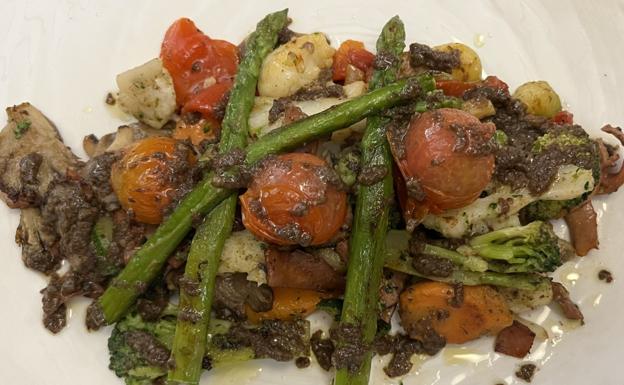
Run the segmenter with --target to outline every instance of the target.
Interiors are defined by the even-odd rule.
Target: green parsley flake
[[[15,137],[16,139],[20,139],[30,127],[32,123],[28,120],[22,120],[16,124],[16,126],[14,130]]]

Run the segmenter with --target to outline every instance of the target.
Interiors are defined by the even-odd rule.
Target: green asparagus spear
[[[125,268],[114,280],[97,302],[94,302],[87,312],[87,326],[92,330],[119,320],[151,281],[158,275],[167,258],[191,228],[193,218],[199,215],[204,215],[233,192],[229,190],[212,186],[213,174],[209,174],[185,197],[171,215],[163,222],[149,239],[136,253]],[[251,164],[260,160],[268,155],[277,153],[293,148],[337,130],[346,127],[382,110],[407,102],[435,88],[435,82],[431,76],[423,75],[418,77],[399,81],[283,127],[262,137],[248,146],[246,161]]]
[[[205,353],[208,326],[210,318],[216,275],[225,240],[231,232],[237,204],[237,194],[232,194],[210,212],[202,225],[198,229],[192,242],[180,291],[180,316],[177,321],[171,356],[173,365],[168,374],[169,384],[198,384],[202,369],[202,363]],[[287,10],[268,15],[259,23],[255,32],[248,38],[245,53],[238,70],[222,124],[222,137],[219,150],[223,154],[236,148],[243,149],[246,145],[248,134],[248,118],[253,105],[256,87],[261,66],[264,59],[276,44],[279,33],[287,23]]]
[[[180,313],[178,317],[172,351],[172,366],[168,374],[168,385],[197,384],[202,371],[202,361],[204,357],[208,326],[219,259],[226,239],[229,235],[233,224],[238,195],[233,194],[228,197],[207,215],[205,220],[198,229],[194,238],[190,249],[180,292]]]
[[[371,344],[377,330],[377,308],[378,294],[384,263],[383,251],[389,219],[389,203],[393,196],[392,159],[385,133],[387,119],[376,114],[368,118],[365,134],[361,143],[362,154],[361,158],[362,170],[377,168],[385,168],[385,178],[371,185],[359,187],[356,204],[353,229],[350,240],[350,253],[347,278],[347,283],[340,325],[355,325],[361,329],[364,347]],[[374,90],[395,80],[398,71],[399,57],[405,46],[405,33],[403,24],[399,17],[395,16],[385,25],[377,42],[377,63],[383,63],[384,67],[378,67],[374,72],[369,87]],[[354,373],[346,368],[338,368],[334,385],[368,385],[372,355],[370,349],[365,355],[358,371]]]

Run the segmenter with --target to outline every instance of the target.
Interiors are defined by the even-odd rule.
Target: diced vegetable
[[[462,109],[467,112],[479,119],[482,119],[494,115],[496,111],[492,103],[489,99],[483,98],[476,99],[470,99],[463,102]],[[501,130],[497,132],[502,132]]]
[[[186,114],[195,112],[200,113],[205,121],[204,131],[211,133],[217,133],[220,126],[220,117],[217,112],[217,108],[225,99],[232,86],[232,82],[225,80],[208,87],[204,88],[196,94],[185,104],[181,110],[182,114]]]
[[[331,67],[335,50],[329,44],[324,34],[315,33],[301,36],[277,48],[265,58],[259,77],[258,90],[260,96],[279,97],[285,97],[291,95],[301,88],[316,80],[322,70]]]
[[[540,200],[566,200],[575,198],[593,190],[594,186],[594,179],[592,171],[569,165],[560,166],[556,177],[550,188],[543,194],[539,196],[534,196],[525,188],[513,191],[507,186],[499,186],[486,197],[478,199],[469,205],[459,209],[450,210],[438,215],[429,214],[422,220],[425,227],[436,230],[446,237],[453,238],[459,238],[488,231],[489,225],[492,221],[500,219],[501,215],[509,217],[515,215],[518,211],[532,202]],[[509,205],[502,214],[503,207],[498,203],[502,199],[507,199]]]
[[[264,312],[256,312],[246,305],[246,313],[248,320],[254,323],[258,323],[263,320],[275,319],[284,320],[292,320],[296,318],[303,318],[315,311],[317,305],[324,296],[319,292],[312,290],[285,288],[273,288],[273,307],[270,311]]]
[[[344,289],[345,281],[343,273],[337,271],[318,255],[304,252],[300,250],[286,251],[276,249],[271,247],[266,250],[265,261],[268,285],[272,287],[281,287],[316,290],[325,292],[340,291]]]
[[[362,42],[353,40],[345,40],[334,54],[334,60],[332,68],[334,81],[342,81],[346,79],[349,71],[349,66],[358,70],[365,75],[372,67],[375,55],[367,50]]]
[[[225,242],[220,261],[218,272],[219,274],[241,272],[247,274],[247,279],[258,283],[259,284],[266,283],[266,275],[265,271],[262,267],[265,261],[265,245],[254,237],[248,230],[233,232]]]
[[[269,123],[269,112],[275,99],[266,97],[256,97],[253,109],[251,113],[249,121],[250,133],[255,136],[260,137],[284,125],[282,117],[273,123]],[[345,102],[350,99],[326,98],[313,99],[315,100],[299,101],[293,102],[293,105],[300,109],[303,113],[309,116],[326,110],[334,106]],[[361,126],[357,122],[356,126]]]
[[[573,124],[573,115],[572,113],[568,111],[562,110],[556,114],[552,117],[552,121],[557,124]]]
[[[144,64],[122,73],[117,76],[117,82],[119,89],[119,95],[117,100],[122,109],[135,117],[139,120],[155,128],[161,128],[170,118],[176,110],[176,96],[172,78],[166,69],[164,68],[160,59],[154,59]]]
[[[343,103],[353,98],[363,95],[367,90],[365,82],[355,82],[342,87],[346,98],[320,98],[311,100],[297,101],[293,101],[292,104],[308,116],[316,114],[336,105]],[[284,125],[282,116],[272,123],[269,122],[269,112],[276,98],[264,97],[255,97],[255,102],[249,120],[250,133],[254,136],[260,137]],[[359,129],[364,125],[359,122],[344,130]]]
[[[503,297],[489,286],[463,286],[463,301],[458,299],[458,303],[454,303],[455,290],[452,285],[436,282],[422,282],[410,286],[402,293],[400,301],[400,309],[401,323],[412,339],[423,339],[422,333],[425,329],[422,323],[430,323],[434,330],[449,343],[461,344],[488,334],[495,334],[513,323],[513,317]]]
[[[216,126],[214,122],[204,118],[200,118],[197,122],[189,122],[184,119],[180,119],[176,122],[176,126],[172,133],[172,138],[179,140],[190,140],[193,145],[197,147],[201,146],[204,141],[211,143],[216,141],[220,132],[220,122]]]
[[[512,325],[507,327],[499,332],[496,339],[495,346],[495,351],[501,353],[518,358],[524,358],[529,352],[533,344],[536,334],[528,327],[518,321],[514,321]]]
[[[510,287],[509,288],[498,286],[497,289],[500,294],[504,297],[511,311],[517,314],[533,310],[551,303],[553,299],[553,295],[552,286],[549,280],[546,279],[539,283],[532,289],[522,289]]]
[[[570,233],[571,240],[577,255],[584,256],[588,254],[591,249],[598,249],[599,245],[597,223],[597,216],[590,199],[580,206],[572,209],[564,217]]]
[[[513,97],[523,102],[527,108],[527,112],[534,115],[543,116],[547,118],[552,118],[562,109],[560,97],[553,89],[547,81],[531,81],[523,84],[517,88],[513,95]]]

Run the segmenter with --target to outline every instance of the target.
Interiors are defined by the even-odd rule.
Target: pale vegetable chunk
[[[481,61],[477,53],[473,49],[462,43],[449,43],[433,47],[434,50],[445,52],[451,52],[455,50],[459,51],[460,57],[460,64],[459,68],[453,69],[451,73],[453,79],[461,81],[469,82],[481,80],[482,70],[482,66]]]
[[[265,58],[261,70],[258,85],[259,95],[277,98],[291,95],[304,86],[308,85],[318,78],[321,71],[332,66],[335,49],[330,46],[325,36],[319,32],[301,36],[279,47]]]
[[[367,84],[363,81],[359,80],[361,81],[358,81],[352,82],[343,86],[343,88],[346,98],[349,99],[357,97],[362,95],[366,93],[367,91]]]
[[[269,112],[275,100],[274,98],[260,96],[255,98],[253,107],[248,121],[249,125],[249,132],[254,136],[260,137],[280,127],[284,124],[283,118],[278,119],[272,123],[269,122]],[[366,93],[366,83],[362,82],[355,82],[343,87],[346,98],[320,98],[311,100],[297,101],[291,103],[300,109],[305,115],[309,116],[323,111],[329,108]]]
[[[117,82],[119,89],[118,102],[123,110],[137,118],[140,121],[145,123],[154,128],[161,128],[170,118],[176,110],[176,97],[172,79],[168,71],[164,68],[160,59],[154,59],[144,64],[117,75]]]
[[[553,299],[552,287],[549,281],[545,280],[540,282],[535,290],[525,290],[514,288],[495,287],[496,289],[505,299],[511,311],[517,313],[527,312],[551,303]]]
[[[534,81],[525,83],[518,87],[514,93],[513,97],[520,100],[526,105],[528,113],[535,115],[551,118],[562,109],[560,97],[553,89],[547,81]]]
[[[500,186],[488,196],[476,200],[468,206],[446,211],[438,215],[429,214],[424,218],[423,226],[437,231],[447,238],[460,238],[486,232],[499,224],[507,217],[514,221],[513,217],[524,207],[535,201],[542,200],[564,200],[573,199],[593,190],[594,186],[594,178],[591,170],[582,169],[573,165],[564,165],[559,168],[557,175],[550,188],[540,196],[532,196],[526,187],[513,192],[509,186]],[[498,203],[502,199],[506,199],[509,204],[505,209]]]
[[[247,279],[261,284],[266,283],[266,274],[262,267],[265,262],[263,243],[258,240],[247,230],[233,232],[225,242],[219,267],[218,274],[241,272],[247,273]]]
[[[495,115],[496,111],[492,103],[489,99],[483,98],[477,98],[464,101],[462,105],[462,110],[466,111],[474,116],[479,119],[481,119]]]

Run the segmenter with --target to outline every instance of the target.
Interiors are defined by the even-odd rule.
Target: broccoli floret
[[[155,346],[163,352],[168,351],[171,347],[175,331],[177,308],[171,304],[163,313],[157,322],[146,322],[137,313],[131,313],[115,325],[108,342],[108,346],[110,354],[110,361],[109,368],[114,371],[117,376],[124,378],[126,385],[151,385],[158,379],[166,375],[167,371],[166,362],[162,358],[157,365],[147,350],[141,351],[136,345],[131,343],[131,336],[140,334],[149,342],[151,347]]]
[[[536,290],[549,280],[540,274],[532,273],[517,273],[511,274],[492,271],[471,271],[461,266],[454,264],[455,268],[444,276],[428,274],[414,266],[414,257],[408,252],[410,235],[407,231],[391,230],[388,234],[385,245],[385,267],[397,271],[402,272],[420,278],[449,283],[462,283],[465,285],[490,285],[502,287],[532,291]]]
[[[340,154],[336,164],[334,168],[344,184],[349,187],[354,185],[357,179],[358,174],[360,170],[360,155],[356,148],[351,147],[345,150]]]
[[[160,384],[163,377],[167,375],[169,357],[174,338],[178,311],[177,306],[170,304],[163,312],[158,320],[153,322],[145,321],[137,312],[132,312],[116,324],[108,341],[110,360],[109,368],[125,381],[126,385],[147,385]],[[205,354],[205,360],[209,368],[260,358],[273,358],[277,360],[287,357],[307,356],[309,348],[309,322],[304,320],[286,321],[264,321],[259,325],[233,324],[225,320],[211,319],[208,329],[208,335]],[[272,344],[280,347],[275,355],[266,347]]]
[[[385,267],[390,269],[430,280],[450,283],[459,282],[468,285],[479,285],[483,284],[531,291],[550,281],[541,273],[553,270],[561,264],[561,255],[567,255],[567,250],[559,250],[566,245],[552,231],[548,224],[537,222],[528,226],[518,226],[492,232],[468,241],[466,245],[460,246],[454,249],[431,244],[432,240],[418,240],[419,246],[414,247],[414,239],[410,242],[410,234],[406,231],[392,230],[388,232],[385,245]],[[421,263],[415,263],[424,257],[435,257],[428,262],[438,264],[439,269],[423,269]],[[480,249],[485,249],[484,254],[479,253]],[[449,261],[451,269],[447,269]]]
[[[422,223],[428,228],[433,229],[450,238],[460,238],[477,234],[492,228],[496,229],[500,219],[510,218],[518,214],[522,223],[529,223],[536,220],[548,220],[562,217],[571,209],[583,203],[599,185],[601,169],[598,146],[579,125],[549,127],[548,132],[534,140],[529,146],[526,156],[530,158],[530,171],[535,172],[543,167],[547,169],[556,168],[552,182],[545,191],[538,194],[533,193],[529,187],[515,188],[502,184],[492,183],[487,196],[478,199],[466,207],[446,211],[438,215],[428,214]]]
[[[469,242],[469,246],[480,256],[488,260],[490,270],[506,273],[529,272],[536,272],[540,273],[553,271],[562,264],[560,245],[560,239],[554,234],[551,223],[536,221],[524,226],[505,228],[472,238]]]
[[[571,209],[578,206],[585,201],[586,197],[590,194],[586,193],[579,197],[567,200],[559,201],[552,200],[536,201],[527,206],[520,211],[520,219],[522,223],[529,223],[537,220],[544,221],[561,218]]]
[[[409,240],[410,235],[405,231],[390,230],[386,239],[386,267],[433,280],[448,282],[461,282],[468,285],[488,284],[519,288],[531,287],[532,283],[541,281],[541,274],[556,270],[569,255],[569,244],[555,235],[551,223],[536,221],[524,226],[514,226],[494,231],[468,239],[465,244],[457,246],[432,244],[436,241],[417,236]]]
[[[506,135],[504,131],[500,130],[496,130],[494,134],[494,141],[500,146],[504,146],[508,144],[509,140],[508,136]]]
[[[116,375],[120,377],[125,377],[132,368],[138,367],[144,364],[144,362],[138,354],[131,348],[127,344],[125,338],[125,333],[121,331],[118,327],[115,326],[108,341],[108,347],[110,354],[110,360],[109,369],[115,372]]]
[[[533,142],[532,151],[535,153],[540,153],[545,151],[551,146],[557,146],[561,148],[577,148],[591,144],[591,140],[585,133],[575,133],[571,131],[552,131],[554,132],[549,132],[539,137]]]

